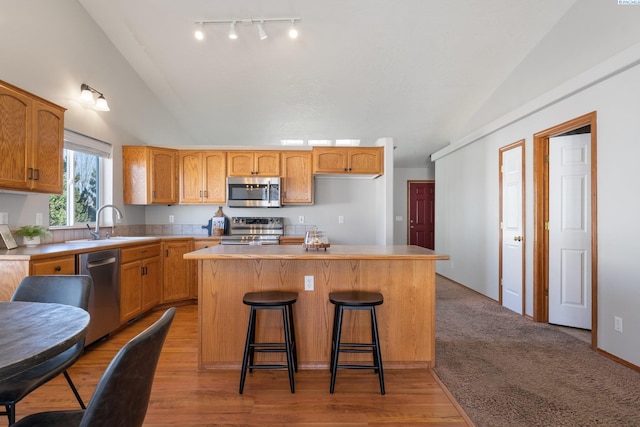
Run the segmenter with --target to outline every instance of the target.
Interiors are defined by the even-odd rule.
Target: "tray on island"
[[[326,252],[326,249],[331,246],[330,245],[329,243],[312,243],[306,244],[308,243],[303,243],[302,246],[308,251],[309,248],[313,249],[315,248],[317,250],[324,248]]]

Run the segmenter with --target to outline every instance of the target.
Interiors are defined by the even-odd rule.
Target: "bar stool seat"
[[[378,374],[381,394],[385,394],[383,371],[382,362],[375,307],[383,303],[383,294],[376,292],[354,291],[344,291],[342,292],[331,292],[329,295],[329,300],[335,307],[332,338],[331,360],[330,364],[331,376],[330,393],[334,392],[337,369],[372,369]],[[371,326],[372,342],[342,343],[341,338],[343,315],[344,310],[369,310],[371,318]],[[339,364],[339,352],[350,353],[371,353],[373,357],[373,364],[368,364],[355,363],[347,364]]]
[[[244,304],[250,306],[250,313],[243,359],[239,393],[242,395],[247,371],[251,372],[255,369],[288,369],[291,393],[295,393],[294,378],[294,371],[297,372],[297,353],[292,306],[297,300],[298,293],[294,292],[278,291],[246,292],[242,300]],[[256,328],[256,317],[257,311],[262,309],[275,310],[281,310],[283,319],[284,342],[255,342]],[[258,364],[254,363],[254,352],[263,352],[268,353],[279,352],[286,353],[286,364],[278,364],[270,363]]]

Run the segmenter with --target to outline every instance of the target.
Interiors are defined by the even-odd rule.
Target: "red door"
[[[434,249],[435,217],[435,182],[409,182],[409,222],[408,226],[409,242],[410,245],[416,245],[431,249]]]

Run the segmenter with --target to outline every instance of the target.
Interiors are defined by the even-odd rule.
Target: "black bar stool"
[[[297,352],[292,307],[299,295],[295,292],[271,291],[251,292],[244,294],[243,303],[250,306],[250,313],[239,389],[239,394],[243,393],[247,369],[251,372],[255,369],[288,369],[291,393],[295,393],[294,382],[294,369],[297,373]],[[255,343],[256,314],[259,309],[281,310],[283,318],[284,342],[276,343],[269,342]],[[254,364],[254,352],[279,352],[286,353],[287,364]]]
[[[331,360],[330,364],[331,376],[330,393],[334,392],[335,381],[338,368],[345,369],[373,369],[378,374],[380,386],[381,394],[385,394],[382,362],[379,338],[378,333],[375,306],[383,304],[383,294],[375,292],[353,291],[346,291],[344,292],[331,292],[329,295],[330,302],[335,305],[335,310],[333,326],[332,341]],[[348,310],[369,310],[371,315],[371,323],[372,343],[341,343],[341,336],[343,313],[345,309]],[[338,364],[339,352],[352,353],[372,353],[374,362],[370,365],[358,364]]]

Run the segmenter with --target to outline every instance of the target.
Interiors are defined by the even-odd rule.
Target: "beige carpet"
[[[468,415],[478,427],[491,426],[640,426],[640,373],[613,361],[591,350],[588,344],[550,325],[530,321],[502,307],[495,302],[438,275],[437,280],[436,323],[436,373]]]

